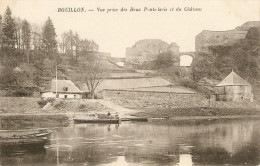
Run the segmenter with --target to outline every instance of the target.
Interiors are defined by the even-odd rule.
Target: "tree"
[[[80,45],[79,43],[80,47],[79,45],[80,48],[79,48],[81,52],[87,53],[88,52],[97,52],[99,50],[99,46],[95,41],[91,40],[83,39],[84,40],[80,40]]]
[[[32,40],[32,44],[34,52],[34,56],[35,58],[37,54],[38,56],[37,59],[42,58],[42,59],[45,57],[40,57],[39,54],[42,54],[42,52],[41,52],[43,47],[42,38],[42,34],[41,29],[38,25],[34,24],[32,24],[31,27]]]
[[[155,64],[157,69],[162,68],[169,67],[173,65],[174,63],[173,59],[172,58],[172,54],[169,52],[165,52],[167,53],[160,53],[157,57],[155,61]]]
[[[14,18],[15,26],[15,41],[16,49],[18,50],[19,54],[20,55],[21,55],[22,43],[21,37],[22,29],[22,20],[18,17],[19,18]]]
[[[99,86],[102,81],[102,74],[103,72],[100,63],[100,59],[94,56],[94,55],[90,57],[88,63],[84,66],[83,67],[83,68],[85,72],[84,79],[89,91],[91,95],[91,98],[94,99],[94,96],[96,88]]]
[[[22,24],[22,39],[23,45],[26,51],[27,58],[27,62],[29,65],[30,61],[30,56],[29,58],[30,53],[30,49],[31,35],[31,30],[30,25],[27,20],[24,20]]]
[[[65,53],[66,47],[66,42],[65,44],[66,40],[66,32],[65,32],[61,35],[62,41],[61,43],[60,41],[60,47],[61,53]]]
[[[80,38],[77,32],[76,32],[74,36],[74,41],[76,49],[75,52],[75,60],[77,64],[78,58],[78,54],[80,42]]]
[[[91,40],[90,43],[90,51],[93,52],[97,52],[99,50],[99,46],[95,41]]]
[[[245,38],[250,41],[251,41],[250,44],[257,45],[259,45],[260,33],[260,28],[255,27],[251,27],[248,31]]]
[[[56,37],[57,36],[55,30],[52,20],[51,20],[49,16],[48,18],[44,25],[43,30],[42,38],[43,42],[43,47],[44,45],[45,53],[50,57],[48,58],[53,59],[54,56],[53,55],[55,52],[57,48],[57,44]]]
[[[4,17],[2,28],[2,37],[3,45],[6,49],[10,50],[8,49],[13,49],[15,45],[15,26],[14,19],[12,17],[12,13],[10,8],[8,7],[7,7]]]

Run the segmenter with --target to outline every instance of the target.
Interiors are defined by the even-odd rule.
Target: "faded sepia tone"
[[[111,165],[137,166],[142,165],[172,165],[176,166],[207,165],[260,165],[259,121],[260,116],[260,2],[256,0],[218,0],[214,1],[198,0],[169,0],[165,1],[151,0],[130,0],[126,1],[106,0],[100,1],[72,0],[0,0],[0,166],[13,165],[94,165],[100,166]]]

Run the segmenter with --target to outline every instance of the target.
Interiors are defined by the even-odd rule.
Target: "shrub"
[[[47,99],[42,99],[37,102],[40,106],[42,109],[48,102],[53,103],[53,101],[56,99],[52,98],[45,98]]]
[[[85,104],[81,104],[79,107],[79,109],[85,109],[87,106]]]
[[[180,81],[180,85],[186,87],[196,90],[198,90],[198,85],[193,81],[188,79],[184,79]]]
[[[57,109],[64,108],[64,102],[63,101],[59,101],[58,103],[53,106],[56,110]]]
[[[12,96],[19,97],[27,97],[32,96],[33,92],[32,90],[24,88],[18,88],[20,89],[16,89],[12,94]]]
[[[40,106],[42,109],[48,102],[46,100],[42,99],[37,102]]]

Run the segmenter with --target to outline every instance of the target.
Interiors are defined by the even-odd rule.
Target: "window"
[[[67,95],[64,95],[64,98],[67,98]]]

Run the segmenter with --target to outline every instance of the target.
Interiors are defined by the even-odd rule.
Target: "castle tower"
[[[174,43],[171,43],[168,49],[168,50],[171,54],[172,56],[172,60],[175,62],[179,62],[180,61],[179,56],[179,47],[176,43],[172,42]]]

